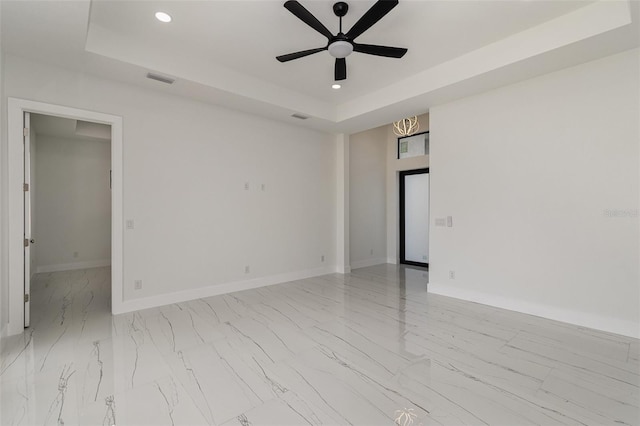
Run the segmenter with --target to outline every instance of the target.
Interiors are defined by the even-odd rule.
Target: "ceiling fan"
[[[398,0],[378,0],[353,26],[345,35],[342,31],[342,18],[348,12],[348,4],[344,2],[338,2],[333,5],[333,11],[340,21],[338,34],[334,35],[316,18],[296,0],[289,0],[284,3],[284,7],[305,23],[326,37],[328,41],[326,46],[283,55],[275,57],[278,61],[285,62],[307,56],[321,51],[328,50],[331,56],[336,57],[334,76],[336,80],[345,80],[347,76],[346,65],[346,57],[354,51],[367,54],[395,58],[401,58],[407,52],[406,48],[391,47],[378,45],[360,44],[353,41],[376,23],[388,13],[398,4]]]

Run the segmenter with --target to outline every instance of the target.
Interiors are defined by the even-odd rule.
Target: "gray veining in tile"
[[[426,293],[428,271],[391,265],[380,265],[352,271],[346,275],[333,274],[221,296],[207,298],[111,317],[108,267],[36,275],[32,291],[32,326],[21,335],[3,340],[0,362],[0,425],[64,424],[69,425],[338,425],[573,425],[640,425],[640,345],[639,340]]]

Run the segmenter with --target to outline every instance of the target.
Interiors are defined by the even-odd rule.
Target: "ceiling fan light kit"
[[[336,58],[344,58],[351,54],[354,48],[352,44],[346,41],[339,40],[332,43],[328,46],[328,50],[330,55]]]
[[[339,33],[334,35],[314,16],[296,0],[289,0],[284,3],[284,7],[309,26],[327,38],[327,46],[296,52],[275,57],[279,62],[286,62],[326,50],[335,58],[335,64],[334,77],[336,81],[347,79],[346,59],[353,51],[373,55],[394,58],[402,58],[408,50],[404,48],[354,43],[356,38],[375,24],[394,8],[398,4],[398,0],[378,0],[353,26],[346,34],[342,32],[342,18],[348,11],[348,4],[344,2],[338,2],[333,5],[334,14],[339,18]]]

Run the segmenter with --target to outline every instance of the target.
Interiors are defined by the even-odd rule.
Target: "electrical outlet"
[[[245,190],[249,190],[250,189],[250,185],[249,182],[245,182],[244,184],[244,188]]]
[[[78,258],[79,254],[76,250],[74,253],[73,251],[73,258]]]
[[[325,260],[325,256],[323,255],[321,255],[321,262],[324,262]]]
[[[438,227],[445,227],[446,225],[446,219],[444,218],[436,218],[435,221],[435,226]]]
[[[263,182],[261,185],[261,191],[265,191],[266,190],[266,186]]]
[[[246,266],[245,267],[245,274],[251,273],[250,272],[250,266],[248,265]]]
[[[374,250],[372,249],[370,249],[370,255],[373,255],[374,254]]]
[[[128,220],[126,220],[126,229],[134,229],[134,221],[130,219]]]
[[[134,283],[134,289],[137,290],[141,290],[143,285],[143,281],[141,280],[135,280]]]
[[[451,280],[455,279],[455,271],[450,270],[449,273],[449,279],[453,279]]]
[[[452,218],[452,216],[447,216],[447,227],[453,227]]]

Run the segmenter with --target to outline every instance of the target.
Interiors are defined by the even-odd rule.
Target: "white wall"
[[[336,173],[335,180],[336,202],[336,215],[334,224],[335,228],[336,242],[336,261],[335,272],[342,274],[349,273],[351,269],[350,262],[350,231],[349,216],[350,202],[349,166],[350,146],[350,138],[348,134],[343,133],[335,135],[335,142],[336,152],[335,161]]]
[[[0,143],[0,178],[0,234],[3,238],[0,242],[0,338],[1,338],[8,323],[9,316],[8,295],[8,248],[4,237],[8,234],[8,219],[6,214],[7,210],[7,189],[8,171],[4,166],[7,155],[7,149],[6,144]],[[2,50],[2,43],[0,43],[0,140],[6,140],[6,103],[4,93],[4,54]],[[1,33],[2,20],[1,13],[2,8],[0,6],[0,35]]]
[[[386,189],[385,184],[386,174],[387,130],[385,126],[350,135],[349,171],[350,175],[350,200],[350,252],[351,268],[357,268],[386,262]]]
[[[639,53],[636,49],[431,109],[431,185],[432,225],[437,217],[453,216],[453,228],[431,227],[430,291],[454,296],[629,335],[640,336],[639,209],[640,82]],[[455,281],[448,278],[449,270],[455,270]]]
[[[218,285],[276,276],[291,276],[327,272],[335,269],[336,153],[334,136],[222,108],[36,63],[13,56],[6,56],[5,95],[64,105],[122,116],[124,129],[124,220],[134,220],[135,228],[124,232],[124,299],[131,300],[203,288],[210,290]],[[143,280],[143,290],[133,291],[133,280]],[[244,273],[248,264],[251,273]]]
[[[110,264],[111,250],[111,192],[109,186],[109,175],[111,160],[111,149],[109,141],[90,139],[69,139],[38,134],[35,153],[35,183],[33,187],[35,195],[34,217],[36,226],[33,235],[36,242],[33,246],[37,259],[36,268],[37,272],[44,272],[79,268]]]

